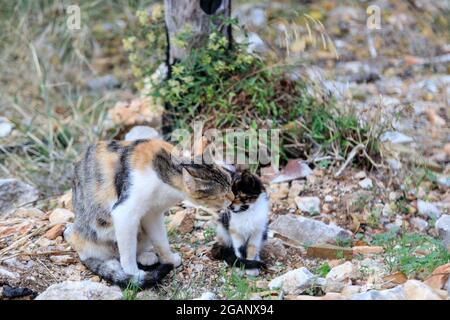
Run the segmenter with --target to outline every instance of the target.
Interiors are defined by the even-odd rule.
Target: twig
[[[36,252],[20,252],[7,257],[0,258],[0,262],[2,262],[18,256],[33,256],[52,255],[64,255],[68,253],[74,253],[77,251],[73,250],[67,250],[63,251],[59,250],[61,251],[56,251]]]
[[[365,149],[365,147],[363,144],[359,144],[355,146],[349,154],[346,161],[343,164],[335,174],[335,177],[339,177],[346,168],[352,161],[355,156],[356,156],[358,152]]]
[[[44,232],[56,225],[57,224],[50,224],[39,228],[35,230],[31,233],[27,235],[22,236],[10,245],[7,247],[1,250],[0,251],[0,256],[4,255],[4,254],[12,249],[13,249],[32,237]]]

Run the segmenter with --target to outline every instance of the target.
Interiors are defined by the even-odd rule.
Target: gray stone
[[[33,202],[37,200],[39,196],[39,192],[33,187],[25,183],[15,179],[0,179],[0,215],[9,211],[17,207]]]
[[[421,200],[417,200],[417,204],[418,214],[429,217],[429,218],[436,219],[440,217],[441,216],[441,212],[440,211],[435,204]]]
[[[306,212],[311,214],[315,214],[320,213],[320,199],[317,197],[296,197],[295,200],[297,206],[301,211]]]
[[[10,271],[3,268],[0,268],[0,279],[13,280],[15,280],[19,278],[19,275],[17,273],[13,272]]]
[[[116,286],[108,286],[102,283],[95,282],[88,280],[82,281],[66,281],[53,285],[48,288],[35,299],[38,300],[121,300],[123,296],[121,289]]]
[[[330,242],[334,242],[338,239],[349,239],[352,237],[352,233],[333,224],[328,225],[322,222],[300,216],[297,216],[292,214],[280,215],[270,226],[270,229],[289,239],[305,244],[321,244]]]
[[[104,90],[106,89],[109,90],[120,87],[120,82],[112,75],[106,75],[104,76],[88,80],[87,83],[88,88],[93,91]]]
[[[7,119],[8,118],[0,117],[0,138],[4,138],[10,135],[14,127],[14,124]]]
[[[195,300],[215,300],[216,298],[215,294],[212,292],[206,291],[208,292],[204,292],[199,298],[192,299]]]
[[[372,290],[357,294],[352,296],[350,300],[405,300],[406,298],[404,294],[403,288],[402,286],[398,286],[396,287],[391,289],[383,290],[377,291],[379,290]]]
[[[158,132],[158,131],[151,127],[147,126],[134,126],[125,136],[125,141],[133,141],[141,139],[161,139],[161,137]]]
[[[373,187],[373,184],[371,179],[370,178],[366,178],[362,180],[358,183],[361,188],[365,189],[369,189]]]
[[[442,176],[438,178],[437,181],[438,184],[445,187],[450,187],[450,177]]]
[[[292,270],[274,279],[270,282],[268,286],[270,290],[282,289],[284,294],[301,294],[305,289],[309,288],[316,278],[307,268],[303,267],[298,269]]]
[[[428,222],[421,218],[417,217],[414,217],[410,219],[410,223],[418,230],[421,231],[425,231],[428,227]]]
[[[386,160],[390,167],[393,171],[399,171],[402,167],[402,163],[398,160],[393,158],[390,158]]]
[[[424,283],[420,281],[416,280],[409,280],[403,284],[403,288],[404,294],[407,300],[442,300],[442,298],[430,287]]]
[[[253,32],[248,34],[248,45],[247,52],[250,53],[258,52],[262,53],[267,51],[267,47],[265,43],[260,37],[259,35]]]
[[[410,137],[402,133],[395,131],[388,131],[383,134],[380,138],[381,142],[385,142],[388,141],[394,144],[403,144],[410,143],[414,141],[413,138]]]
[[[450,215],[446,214],[443,214],[436,222],[435,227],[439,235],[439,237],[443,242],[445,246],[450,246]]]

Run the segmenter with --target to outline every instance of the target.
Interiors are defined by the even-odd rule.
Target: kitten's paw
[[[141,265],[146,266],[151,266],[159,262],[159,260],[157,256],[154,252],[147,252],[147,251],[139,254],[138,259],[138,261]]]
[[[166,258],[161,259],[161,263],[166,264],[173,264],[175,268],[176,267],[180,266],[182,263],[182,259],[180,254],[176,253],[172,253]]]
[[[246,275],[251,276],[259,276],[260,272],[259,269],[248,269],[246,270],[245,271]]]

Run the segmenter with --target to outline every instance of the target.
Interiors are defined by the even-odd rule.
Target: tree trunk
[[[209,36],[211,27],[212,18],[222,15],[226,18],[230,18],[231,14],[231,0],[165,0],[165,18],[167,38],[167,57],[168,77],[171,78],[171,66],[188,55],[193,48],[198,48],[203,45],[203,40]],[[174,115],[170,112],[165,112],[163,116],[163,124],[162,128],[163,134],[167,134],[173,131]],[[191,39],[186,47],[177,46],[177,41],[173,40],[190,29],[189,39]],[[231,30],[231,26],[227,26],[222,28],[221,32],[228,38],[230,46],[232,42]],[[171,110],[172,106],[166,103],[165,107],[167,111]],[[220,23],[220,19],[214,19],[216,23]]]
[[[182,59],[189,53],[191,49],[202,45],[203,39],[209,35],[211,25],[212,17],[222,15],[226,18],[231,17],[231,0],[165,0],[165,20],[167,29],[168,49],[168,57],[167,62],[169,66],[177,61]],[[174,39],[190,29],[192,40],[184,47],[177,46],[176,41]],[[225,27],[222,31],[228,38],[231,44],[231,27]]]

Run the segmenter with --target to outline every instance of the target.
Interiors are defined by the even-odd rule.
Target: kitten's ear
[[[259,179],[248,170],[244,170],[241,175],[242,183],[252,189],[256,189],[259,185]]]
[[[183,167],[182,169],[182,173],[183,181],[186,187],[190,190],[196,189],[195,188],[196,184],[195,182],[195,178],[191,175],[186,167]]]

